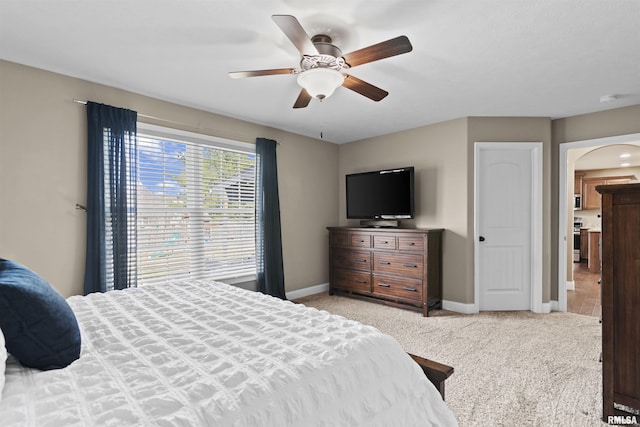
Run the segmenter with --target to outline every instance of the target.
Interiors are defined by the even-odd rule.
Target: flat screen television
[[[414,218],[414,167],[404,167],[400,168],[351,174],[346,175],[346,211],[348,219],[390,220],[409,219]]]

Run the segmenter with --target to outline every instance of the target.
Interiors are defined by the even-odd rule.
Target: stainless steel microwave
[[[581,194],[574,194],[574,210],[582,210],[582,198]]]

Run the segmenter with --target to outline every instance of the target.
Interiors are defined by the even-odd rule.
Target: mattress
[[[0,404],[0,417],[3,426],[370,426],[456,426],[456,420],[433,385],[394,339],[374,328],[312,308],[213,281],[184,281],[165,285],[153,285],[67,299],[79,322],[82,338],[81,357],[63,370],[40,371],[22,367],[10,355],[7,362],[5,386]]]

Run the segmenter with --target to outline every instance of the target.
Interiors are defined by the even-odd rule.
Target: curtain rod
[[[184,123],[144,114],[140,113],[137,113],[138,116],[149,119],[163,122],[177,125],[188,128],[188,129],[197,131],[198,133],[202,133],[203,130],[215,132],[219,132],[219,130],[210,128],[202,127],[198,127]],[[243,142],[251,144],[255,144],[255,140],[251,141],[247,141],[245,137],[228,136],[212,135],[222,138],[232,139]],[[79,104],[86,105],[88,101],[79,100],[74,98],[72,102]],[[279,143],[276,144],[279,145]]]

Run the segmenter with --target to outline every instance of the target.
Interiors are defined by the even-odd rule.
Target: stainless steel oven
[[[583,224],[581,218],[575,216],[573,227],[573,262],[579,263],[580,261],[580,230]]]
[[[579,263],[580,261],[580,232],[578,231],[574,231],[574,235],[573,254],[573,262]]]

